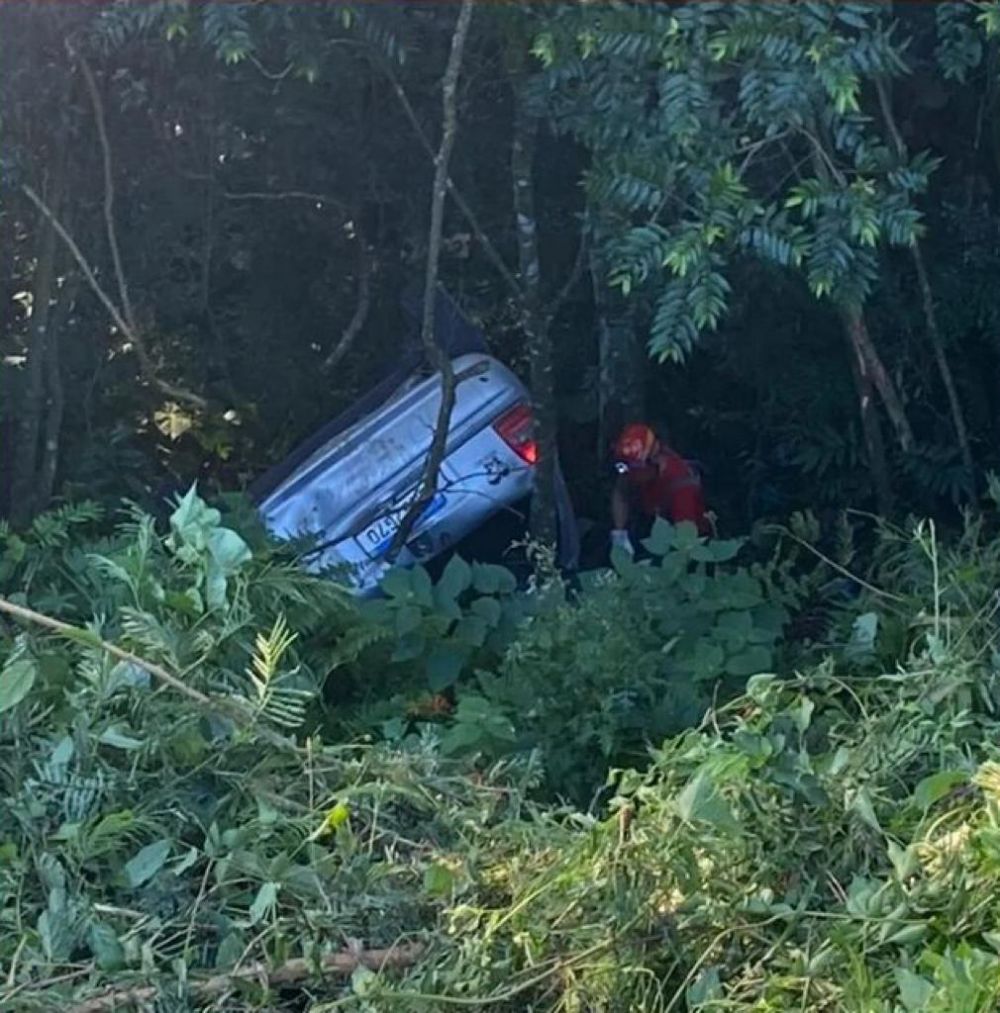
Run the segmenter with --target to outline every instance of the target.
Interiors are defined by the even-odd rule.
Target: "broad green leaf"
[[[114,971],[119,969],[125,964],[125,952],[114,929],[109,925],[100,921],[91,923],[87,935],[87,942],[99,969],[106,971]]]
[[[774,706],[780,698],[781,688],[781,682],[776,674],[765,672],[751,676],[747,682],[746,695],[760,706],[769,708]]]
[[[458,679],[468,656],[468,649],[459,645],[443,644],[433,650],[427,660],[426,667],[428,686],[434,692],[438,692],[453,685]]]
[[[934,992],[933,984],[926,979],[903,967],[896,967],[894,972],[900,1000],[904,1008],[910,1013],[919,1013],[926,1010]]]
[[[0,713],[11,710],[24,700],[34,685],[38,674],[37,664],[33,659],[26,657],[20,657],[6,665],[0,672]]]
[[[442,898],[450,896],[454,888],[455,878],[451,870],[446,866],[440,863],[434,863],[425,870],[424,877],[424,891],[433,897]]]
[[[752,645],[745,650],[728,658],[725,663],[725,668],[727,673],[734,676],[750,676],[767,670],[771,665],[773,660],[771,650],[761,645]]]
[[[397,567],[388,571],[381,581],[380,586],[381,590],[391,598],[400,599],[405,599],[411,596],[413,588],[411,571],[401,567]]]
[[[722,988],[720,976],[720,966],[714,965],[705,968],[685,991],[686,1010],[693,1011],[722,997]]]
[[[392,662],[403,662],[412,660],[421,656],[426,648],[426,640],[423,634],[415,632],[400,638],[391,656]]]
[[[404,605],[396,611],[395,622],[395,630],[397,638],[402,638],[419,629],[423,620],[423,611],[415,605]]]
[[[254,926],[274,910],[277,900],[279,885],[271,880],[262,883],[249,910],[250,923]]]
[[[222,939],[215,957],[215,967],[221,969],[233,967],[242,956],[246,947],[246,941],[242,935],[235,931],[231,931]]]
[[[480,594],[495,594],[502,593],[509,594],[514,592],[517,586],[516,579],[512,573],[504,567],[492,564],[477,563],[472,566],[473,586],[474,590]]]
[[[857,617],[853,623],[851,636],[845,648],[845,656],[850,660],[860,661],[871,657],[874,652],[879,626],[879,616],[873,612],[869,612]]]
[[[914,789],[913,798],[914,803],[921,809],[925,811],[950,792],[958,785],[968,782],[968,773],[960,770],[943,770],[922,779]]]
[[[138,888],[151,879],[162,869],[168,858],[171,848],[171,842],[166,839],[161,839],[144,847],[131,859],[127,862],[124,868],[127,881],[132,888]]]
[[[471,603],[470,610],[485,621],[489,626],[494,627],[500,623],[503,613],[503,609],[499,601],[492,597],[478,597]]]
[[[722,674],[722,669],[725,658],[725,652],[720,645],[706,638],[702,638],[697,642],[690,658],[690,667],[691,677],[696,681],[706,681],[717,677]]]
[[[248,545],[236,532],[226,528],[216,528],[210,534],[208,540],[208,549],[212,557],[226,575],[230,575],[251,559],[253,555]]]
[[[485,641],[488,631],[487,622],[478,615],[471,614],[462,617],[456,625],[454,631],[455,640],[474,648],[481,647]]]
[[[415,566],[411,572],[411,584],[413,599],[420,604],[428,608],[433,608],[433,584],[429,574],[423,566]]]
[[[438,582],[438,586],[445,593],[454,598],[469,588],[472,583],[472,569],[459,555],[453,555],[446,565]]]
[[[727,802],[719,793],[708,771],[702,769],[692,778],[678,796],[676,802],[677,812],[682,819],[689,822],[701,821],[706,822],[721,830],[733,832],[738,831],[738,825]]]
[[[675,527],[658,515],[653,523],[650,535],[641,542],[642,546],[653,555],[659,557],[666,555],[675,544]]]

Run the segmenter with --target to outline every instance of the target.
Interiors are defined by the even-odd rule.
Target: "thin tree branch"
[[[421,334],[427,360],[441,373],[441,399],[434,431],[418,493],[404,515],[389,547],[387,558],[390,563],[394,561],[436,488],[440,466],[445,454],[452,410],[455,402],[456,380],[449,354],[437,344],[434,329],[434,319],[445,201],[448,191],[448,167],[457,128],[457,84],[473,10],[472,0],[462,0],[451,43],[451,48],[442,84],[443,127],[440,146],[435,158],[435,171],[432,195]]]
[[[85,57],[77,52],[68,44],[69,55],[78,60],[92,103],[102,154],[104,190],[103,215],[124,317],[133,333],[139,331],[133,309],[120,253],[114,217],[114,204],[115,194],[113,178],[111,150],[108,137],[103,103],[90,67]]]
[[[21,190],[50,223],[70,252],[91,289],[108,312],[114,324],[125,337],[133,343],[140,360],[140,365],[144,374],[161,392],[202,409],[207,408],[207,401],[198,395],[163,380],[157,375],[149,359],[139,333],[133,330],[97,279],[93,269],[82,253],[78,245],[44,200],[27,184],[22,184]]]
[[[348,210],[346,205],[338,199],[326,194],[292,189],[291,190],[271,192],[265,191],[237,192],[223,191],[222,196],[229,200],[239,201],[243,200],[276,201],[299,199],[328,204],[346,214]],[[214,177],[203,174],[190,174],[193,178],[204,179],[214,179]]]
[[[570,295],[579,282],[587,259],[587,240],[585,234],[582,230],[574,263],[561,288],[549,302],[544,312],[545,319],[549,324],[555,318]]]
[[[445,178],[447,189],[459,210],[465,218],[486,255],[505,283],[513,296],[520,301],[523,296],[520,284],[481,225],[475,213],[449,176]],[[419,121],[406,93],[391,67],[384,61],[380,61],[381,68],[388,78],[421,145],[430,158],[436,162],[437,156]]]
[[[193,997],[199,1000],[219,998],[241,982],[265,982],[270,985],[291,984],[309,979],[317,973],[344,976],[352,974],[358,967],[365,967],[377,973],[389,969],[406,968],[416,963],[425,951],[425,946],[416,943],[395,946],[385,949],[346,951],[328,955],[317,963],[303,958],[291,959],[271,970],[264,963],[255,963],[243,968],[190,983],[190,990]],[[162,984],[110,990],[67,1008],[70,1013],[110,1013],[115,1010],[153,1001],[164,989]]]
[[[963,410],[938,324],[934,298],[919,238],[916,238],[910,249],[921,294],[926,328],[940,376],[944,386],[966,476],[971,492],[975,487],[975,467]],[[895,118],[889,93],[883,78],[876,76],[875,84],[882,117],[890,136],[898,158],[901,163],[907,159],[907,148]]]
[[[372,262],[372,255],[365,242],[364,236],[358,233],[359,251],[359,271],[357,289],[357,302],[355,310],[346,328],[323,362],[322,369],[324,373],[332,372],[350,349],[364,326],[370,309]]]

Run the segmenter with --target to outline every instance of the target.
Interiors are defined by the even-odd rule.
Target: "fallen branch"
[[[302,958],[292,959],[271,970],[263,963],[256,963],[232,972],[192,981],[189,986],[191,996],[199,1000],[212,999],[223,995],[240,982],[260,982],[271,986],[294,983],[306,980],[318,973],[350,976],[360,965],[375,972],[412,966],[423,955],[425,948],[422,944],[408,944],[377,950],[346,951],[326,956],[320,961],[318,968],[315,962]],[[149,985],[107,991],[75,1005],[67,1007],[69,1013],[107,1013],[122,1007],[155,1000],[166,985]]]
[[[153,677],[203,706],[212,706],[216,701],[186,684],[176,676],[158,664],[147,660],[102,639],[95,634],[0,597],[0,611],[25,621],[44,627],[60,634],[78,643],[85,641],[100,649],[121,661],[133,664],[146,671]]]

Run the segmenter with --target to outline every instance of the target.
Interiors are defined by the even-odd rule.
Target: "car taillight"
[[[493,428],[505,443],[523,460],[530,465],[535,465],[538,457],[538,450],[533,431],[533,419],[530,407],[523,403],[515,406],[506,412],[494,423]]]

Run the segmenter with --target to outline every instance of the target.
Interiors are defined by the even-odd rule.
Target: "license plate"
[[[415,490],[407,495],[404,501],[398,507],[378,518],[357,536],[356,540],[363,550],[372,558],[378,558],[386,552],[399,528],[409,506],[416,494]],[[413,529],[441,510],[446,503],[445,493],[437,492],[419,516]]]

